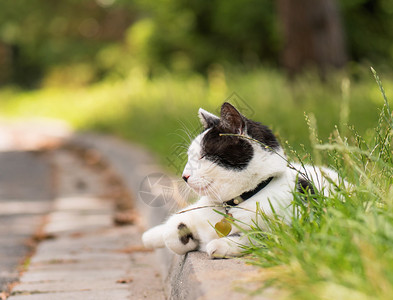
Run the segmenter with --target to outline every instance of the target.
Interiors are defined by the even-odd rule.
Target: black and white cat
[[[262,219],[255,213],[258,202],[260,207],[268,216],[273,214],[272,209],[287,222],[290,222],[293,212],[291,206],[293,199],[293,191],[297,189],[301,191],[308,186],[312,190],[317,188],[327,195],[333,188],[329,181],[338,182],[338,174],[327,168],[318,168],[293,164],[289,168],[284,152],[275,136],[269,128],[257,122],[248,119],[241,114],[230,103],[224,103],[221,108],[220,118],[200,108],[199,116],[205,130],[194,139],[188,150],[188,160],[183,173],[183,178],[191,188],[201,196],[196,203],[171,216],[164,224],[155,227],[145,232],[142,238],[145,246],[151,248],[166,247],[178,254],[184,254],[190,251],[197,250],[207,252],[210,257],[227,257],[240,255],[242,250],[241,246],[249,243],[248,237],[237,226],[232,226],[228,235],[224,237],[220,237],[213,225],[223,220],[223,216],[215,211],[230,214],[241,228],[246,230],[255,222],[264,227]],[[310,185],[310,181],[314,181],[314,185]]]

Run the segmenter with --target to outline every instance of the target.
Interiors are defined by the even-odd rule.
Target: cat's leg
[[[165,245],[174,252],[181,255],[191,251],[200,249],[204,250],[206,243],[212,239],[212,236],[216,235],[215,231],[210,224],[214,224],[220,220],[222,216],[215,212],[211,206],[214,205],[208,197],[203,197],[197,201],[197,202],[181,211],[183,212],[172,215],[167,221],[163,237],[164,237]]]
[[[185,224],[190,224],[188,218],[181,218],[178,216],[174,216],[168,220],[167,223],[154,227],[145,232],[142,236],[143,245],[147,248],[158,248],[167,247],[174,252],[180,255],[184,254],[190,251],[198,249],[199,243],[196,232],[192,232],[190,228],[191,226]]]
[[[202,198],[196,203],[184,209],[180,212],[171,216],[164,224],[153,228],[144,233],[143,240],[145,246],[152,248],[162,247],[165,246],[174,252],[180,255],[184,254],[190,251],[201,249],[205,251],[205,246],[207,242],[213,239],[217,234],[211,224],[214,224],[220,220],[222,216],[209,207],[213,205],[207,197]]]
[[[170,218],[167,223],[163,235],[164,241],[167,248],[168,248],[177,254],[182,255],[188,252],[199,249],[199,239],[194,220],[191,216],[187,216],[185,213],[181,215],[175,215]]]
[[[150,229],[143,233],[142,238],[143,243],[146,248],[160,248],[165,247],[165,245],[163,233],[165,230],[165,225],[167,224],[163,224],[154,227]]]
[[[201,227],[199,223],[206,219],[200,211],[196,210],[191,210],[195,207],[202,206],[206,203],[197,203],[186,208],[184,213],[172,215],[163,225],[157,226],[145,232],[142,237],[143,242],[146,247],[153,248],[157,248],[165,246],[174,252],[180,255],[184,254],[190,251],[197,250],[199,247],[199,237],[197,229]]]
[[[224,237],[216,239],[209,242],[206,247],[206,251],[210,258],[223,258],[236,257],[242,255],[243,247],[249,244],[249,238],[242,233],[234,233]]]

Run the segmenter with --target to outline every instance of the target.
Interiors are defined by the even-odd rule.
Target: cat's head
[[[199,108],[199,117],[205,130],[195,138],[188,149],[188,161],[183,172],[183,178],[192,189],[202,196],[208,196],[218,203],[224,202],[232,199],[247,191],[253,190],[261,181],[273,176],[278,176],[286,169],[286,163],[282,149],[277,139],[269,128],[259,123],[248,119],[229,103],[224,103],[221,108],[220,117]],[[241,135],[246,137],[233,136]],[[258,140],[260,143],[251,140]]]

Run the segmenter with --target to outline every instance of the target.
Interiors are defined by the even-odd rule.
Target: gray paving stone
[[[55,164],[59,167],[57,187],[57,199],[56,203],[60,201],[59,206],[62,201],[62,199],[72,197],[97,197],[97,195],[106,195],[106,185],[101,173],[99,172],[93,171],[82,164],[86,163],[68,151],[64,150],[58,150],[54,155]]]
[[[130,262],[125,262],[124,259],[115,259],[113,260],[83,260],[79,261],[75,260],[64,261],[55,261],[43,263],[33,264],[30,265],[29,270],[34,271],[40,271],[69,270],[87,270],[104,271],[109,269],[130,270]]]
[[[40,215],[44,212],[49,211],[52,205],[51,201],[46,200],[40,201],[42,200],[38,200],[30,201],[32,200],[14,199],[7,199],[1,198],[0,201],[1,204],[0,217],[8,215],[15,216],[21,215],[22,216],[29,215],[33,215],[37,214]],[[1,163],[0,166],[1,168]]]
[[[123,289],[127,290],[128,286],[120,283],[112,282],[105,280],[99,280],[83,281],[59,282],[37,283],[30,284],[28,283],[24,283],[19,285],[13,289],[13,293],[17,294],[38,293],[42,293],[65,292],[87,291],[110,290]]]
[[[37,154],[30,152],[14,152],[0,152],[0,163],[2,172],[0,172],[0,200],[5,199],[9,200],[12,199],[33,201],[40,200],[51,200],[53,193],[51,171],[51,167],[46,158]]]
[[[104,279],[97,279],[93,278],[89,280],[81,280],[83,279],[76,280],[48,282],[30,283],[23,283],[16,286],[13,290],[14,294],[31,293],[35,293],[39,292],[42,293],[65,292],[83,291],[92,290],[90,291],[106,290],[127,289],[129,288],[127,284],[119,283],[112,281]]]
[[[128,270],[114,269],[105,270],[104,272],[97,272],[97,270],[93,270],[89,269],[85,270],[68,270],[58,269],[60,270],[55,270],[29,271],[22,275],[21,280],[22,283],[45,282],[53,282],[57,281],[72,282],[76,280],[86,281],[92,278],[96,280],[106,279],[108,280],[112,279],[116,280],[126,276]]]
[[[88,252],[80,253],[71,253],[65,254],[51,253],[47,253],[43,254],[38,251],[31,259],[31,263],[33,264],[47,262],[51,262],[65,260],[74,260],[79,261],[88,260],[111,261],[111,260],[116,261],[116,260],[123,261],[127,260],[128,257],[127,254],[115,253],[109,253],[111,252],[103,253],[86,253]]]
[[[45,210],[40,214],[35,214],[31,215],[27,213],[23,214],[5,215],[0,216],[0,236],[5,237],[10,236],[14,236],[16,239],[20,236],[27,237],[31,236],[37,229],[43,219],[44,214],[48,212]]]
[[[46,232],[51,234],[55,234],[70,233],[77,231],[82,232],[96,230],[100,228],[105,228],[112,225],[112,211],[103,211],[99,213],[95,211],[86,211],[70,212],[60,211],[58,212],[51,213],[49,217],[51,221],[46,227]]]
[[[83,291],[69,292],[47,293],[40,293],[28,295],[13,295],[7,299],[9,300],[114,300],[131,299],[135,300],[142,299],[144,298],[129,298],[129,292],[125,289],[115,289],[113,290],[105,290]]]
[[[80,232],[70,235],[63,236],[59,239],[48,240],[45,247],[50,247],[51,245],[61,247],[65,245],[74,245],[90,243],[94,243],[94,245],[98,245],[102,244],[101,248],[115,248],[122,245],[124,246],[134,244],[140,244],[140,240],[134,241],[130,238],[136,234],[140,234],[140,229],[136,226],[112,227],[99,228],[101,227],[97,226],[95,231],[91,232],[84,232],[82,229]]]
[[[101,199],[96,197],[92,197],[84,196],[85,197],[77,196],[71,196],[67,197],[62,197],[58,198],[55,204],[54,208],[56,211],[73,210],[81,211],[86,210],[96,210],[111,211],[113,208],[111,202],[105,199]]]
[[[18,276],[17,266],[21,263],[23,258],[28,254],[29,248],[26,243],[29,237],[37,230],[41,223],[45,214],[50,210],[53,193],[52,180],[52,169],[47,157],[33,153],[23,152],[14,152],[0,152],[0,252],[0,291],[6,291],[8,283],[15,281]]]

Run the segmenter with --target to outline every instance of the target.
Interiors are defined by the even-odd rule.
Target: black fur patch
[[[178,225],[178,229],[179,239],[180,240],[182,244],[186,245],[189,241],[190,239],[194,240],[193,234],[192,233],[188,227],[183,223],[181,223]]]
[[[240,137],[232,136],[219,136],[222,134],[233,133],[233,132],[220,124],[213,127],[207,132],[202,141],[202,156],[209,160],[214,162],[223,167],[228,169],[240,171],[246,168],[251,160],[254,152],[250,141]],[[271,149],[276,149],[280,146],[275,136],[268,127],[260,124],[260,123],[245,119],[245,123],[247,130],[247,134],[254,139],[259,141],[265,146],[260,146],[262,147],[266,146]]]
[[[278,150],[276,149],[280,147],[280,145],[277,139],[273,133],[268,127],[257,122],[251,120],[247,120],[246,124],[247,128],[247,134],[253,138],[254,139],[259,141],[260,142],[269,149]]]
[[[253,148],[249,142],[240,138],[232,136],[219,136],[223,133],[231,133],[227,129],[217,126],[212,128],[207,132],[202,141],[202,156],[211,161],[225,168],[233,170],[241,170],[245,169],[253,156]]]
[[[299,193],[305,194],[309,194],[314,195],[315,193],[314,189],[311,183],[307,180],[301,177],[299,177],[297,184],[297,188]]]

